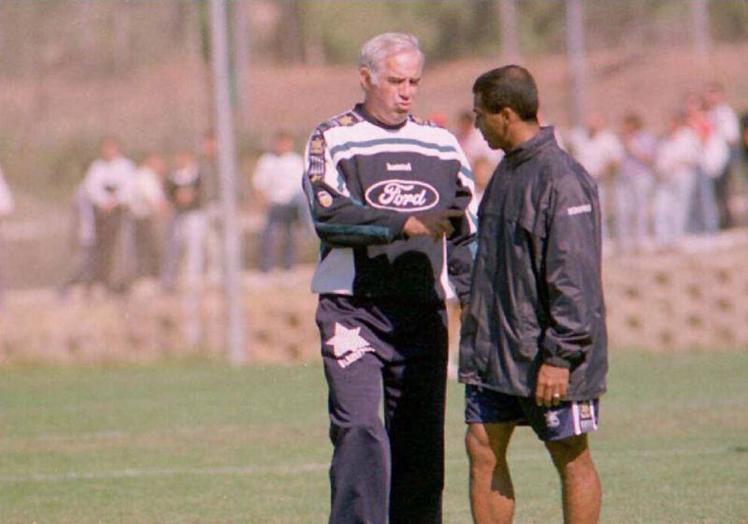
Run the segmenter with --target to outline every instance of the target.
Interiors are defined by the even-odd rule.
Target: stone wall
[[[206,290],[196,309],[181,295],[163,295],[153,283],[143,282],[127,297],[112,297],[94,293],[89,297],[77,289],[63,299],[46,290],[9,293],[0,315],[0,363],[31,362],[108,362],[149,361],[171,356],[206,355],[220,356],[223,345],[221,289]],[[605,258],[604,273],[610,341],[613,350],[638,348],[656,351],[698,349],[748,349],[748,233],[741,231],[706,242],[694,241],[680,251]],[[262,362],[296,362],[316,359],[319,352],[319,341],[314,321],[315,297],[308,292],[311,268],[305,267],[293,272],[264,275],[249,273],[245,275],[248,350],[251,360]]]

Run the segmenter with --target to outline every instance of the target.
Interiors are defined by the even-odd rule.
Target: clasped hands
[[[403,230],[404,234],[409,237],[418,236],[430,236],[433,240],[438,240],[445,236],[450,236],[454,231],[454,227],[449,219],[459,217],[463,215],[464,211],[453,209],[447,210],[433,211],[410,216],[405,223]]]

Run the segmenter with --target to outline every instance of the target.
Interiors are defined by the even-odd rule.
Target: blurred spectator
[[[741,149],[743,159],[744,175],[748,180],[748,111],[742,115],[741,120]]]
[[[538,110],[537,117],[539,123],[541,127],[553,127],[554,136],[560,148],[566,151],[566,146],[558,127],[554,125],[552,121],[546,119],[544,113],[540,110]]]
[[[6,181],[1,166],[0,169],[0,220],[1,220],[9,215],[14,211],[15,205],[14,200]],[[0,258],[0,305],[2,305],[4,292],[3,266],[3,260]],[[0,255],[6,251],[2,247],[2,237],[0,236]],[[0,229],[0,234],[3,232]]]
[[[119,291],[113,279],[114,257],[120,238],[123,214],[126,207],[135,166],[132,162],[121,155],[118,142],[113,137],[107,137],[102,140],[100,148],[100,157],[91,164],[85,176],[84,183],[87,195],[94,208],[95,228],[95,258],[93,278],[95,282],[101,283],[109,290]]]
[[[155,153],[149,153],[145,158],[134,174],[129,199],[129,209],[132,217],[133,233],[133,253],[135,268],[135,276],[140,277],[155,277],[159,275],[160,261],[160,244],[157,233],[159,216],[166,211],[167,205],[163,187],[163,180],[165,169],[164,161],[161,156]]]
[[[300,207],[303,200],[302,186],[303,162],[302,156],[293,151],[293,140],[289,133],[280,130],[274,137],[272,151],[263,154],[258,160],[253,179],[253,187],[267,205],[266,223],[259,244],[260,271],[266,272],[273,268],[276,240],[280,240],[283,252],[282,267],[289,270],[295,262],[294,226],[300,219]],[[279,230],[284,238],[279,239]]]
[[[167,233],[167,243],[162,266],[162,287],[169,292],[175,289],[182,253],[185,258],[185,272],[187,287],[192,290],[201,287],[205,261],[205,238],[207,227],[206,213],[202,205],[202,186],[203,178],[193,154],[188,151],[181,151],[175,155],[173,169],[166,178],[165,191],[172,208],[172,214]]]
[[[482,198],[486,188],[493,174],[494,166],[490,159],[483,157],[478,157],[473,161],[472,170],[475,182],[475,195],[476,203],[479,204]]]
[[[472,111],[461,111],[458,116],[454,133],[472,169],[476,160],[480,158],[486,159],[489,163],[491,173],[498,164],[503,156],[503,151],[491,149],[479,131],[475,128],[474,121],[474,117]]]
[[[685,113],[677,112],[671,117],[668,134],[659,145],[655,161],[657,184],[655,198],[655,218],[654,227],[655,239],[660,246],[670,247],[677,243],[685,234],[695,184],[701,156],[701,146],[698,136],[688,124]]]
[[[432,112],[427,116],[427,120],[438,127],[445,128],[447,127],[448,121],[446,115],[440,112]]]
[[[716,133],[704,110],[704,103],[702,98],[695,94],[691,94],[686,97],[685,106],[687,123],[696,134],[701,144],[701,154],[693,189],[687,230],[692,233],[712,234],[718,230],[718,215],[717,206],[714,194],[714,183],[712,177],[721,170],[723,162],[727,160],[725,145],[721,139]]]
[[[598,183],[600,202],[603,219],[602,229],[603,237],[607,238],[610,232],[610,222],[612,221],[614,180],[623,154],[623,147],[614,133],[606,127],[606,121],[601,113],[596,112],[589,115],[583,128],[574,129],[569,138],[569,145],[571,152],[576,159]]]
[[[74,252],[72,270],[59,289],[59,294],[62,299],[70,287],[76,284],[84,284],[87,293],[93,284],[96,259],[95,240],[96,236],[95,211],[93,204],[88,195],[84,181],[79,184],[75,192],[72,217],[72,245]]]
[[[726,103],[724,89],[720,83],[714,82],[708,85],[704,96],[705,108],[707,112],[707,116],[717,136],[728,146],[728,159],[724,162],[724,166],[715,173],[714,182],[715,195],[719,216],[719,226],[723,229],[734,226],[735,222],[730,209],[731,189],[731,175],[737,163],[739,152],[740,126],[736,112]]]
[[[221,205],[219,173],[217,164],[218,144],[215,134],[211,131],[207,131],[202,137],[199,150],[199,169],[203,182],[201,186],[202,200],[202,205],[206,215],[207,225],[205,241],[206,249],[206,265],[208,282],[214,285],[219,284],[223,273],[221,231]]]
[[[616,221],[618,242],[622,251],[629,251],[641,249],[647,245],[650,237],[650,221],[652,217],[651,195],[655,184],[652,169],[657,148],[657,141],[653,134],[644,129],[643,122],[638,114],[628,113],[623,120],[621,138],[623,153],[620,163],[618,179],[616,185]]]

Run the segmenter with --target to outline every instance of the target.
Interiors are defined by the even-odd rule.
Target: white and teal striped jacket
[[[359,103],[353,110],[339,115],[318,126],[312,133],[306,148],[304,185],[316,231],[321,240],[320,258],[312,284],[312,292],[372,298],[392,298],[422,303],[441,302],[456,295],[462,301],[467,299],[476,231],[474,185],[469,165],[455,137],[446,130],[411,116],[400,126],[389,126],[374,120]],[[455,233],[437,242],[427,237],[406,238],[403,234],[404,223],[411,214],[442,209],[463,209],[465,214],[454,221]]]

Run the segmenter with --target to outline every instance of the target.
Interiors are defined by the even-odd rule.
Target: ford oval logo
[[[365,193],[366,201],[375,208],[393,210],[403,212],[411,212],[428,210],[436,206],[439,201],[439,194],[431,185],[418,181],[394,180],[387,180],[372,185]]]

